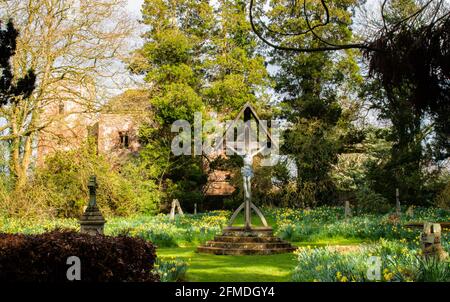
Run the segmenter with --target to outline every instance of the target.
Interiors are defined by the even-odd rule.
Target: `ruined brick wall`
[[[132,114],[119,114],[103,113],[99,115],[98,124],[98,152],[104,154],[108,154],[117,158],[121,158],[131,153],[139,151],[140,146],[137,136],[138,132],[138,122],[137,124],[138,117]],[[125,134],[128,138],[128,144],[125,146],[124,138]]]
[[[44,113],[44,119],[53,121],[41,132],[38,142],[37,155],[38,165],[42,165],[46,157],[57,151],[63,151],[74,150],[87,141],[89,136],[95,135],[98,152],[119,159],[133,152],[136,152],[140,147],[137,139],[138,123],[139,119],[136,115],[124,113],[119,114],[105,113],[87,113],[85,109],[80,105],[74,102],[64,102],[63,112],[61,112],[61,105],[57,103],[47,107]],[[127,136],[126,147],[124,144],[124,136]]]
[[[68,151],[80,146],[80,143],[87,141],[88,131],[87,125],[94,123],[96,118],[94,114],[86,113],[80,105],[74,102],[66,101],[63,109],[59,103],[54,103],[46,108],[43,114],[43,120],[51,121],[49,125],[43,129],[38,139],[37,157],[38,165],[44,163],[45,157],[59,150]]]

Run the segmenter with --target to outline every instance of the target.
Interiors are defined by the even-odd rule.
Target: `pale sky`
[[[145,0],[128,0],[128,4],[127,7],[132,14],[138,16],[140,16],[141,15],[140,10],[142,5],[144,1]]]

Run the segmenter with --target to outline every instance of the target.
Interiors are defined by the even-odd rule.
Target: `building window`
[[[64,102],[59,102],[58,107],[58,114],[64,114],[65,109],[65,105]]]
[[[120,147],[128,149],[129,147],[129,134],[126,132],[119,132],[119,139]]]

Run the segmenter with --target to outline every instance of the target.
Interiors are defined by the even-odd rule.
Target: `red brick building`
[[[128,155],[139,150],[139,144],[137,135],[139,124],[149,116],[148,105],[148,96],[144,93],[130,92],[116,98],[99,110],[95,111],[83,104],[72,101],[62,101],[48,106],[43,113],[45,120],[50,121],[41,134],[38,141],[37,156],[38,164],[42,164],[46,156],[51,154],[58,150],[72,150],[78,147],[89,139],[94,140],[98,152],[102,154],[106,154],[114,160],[123,158]],[[133,93],[137,94],[133,98]]]
[[[56,151],[62,151],[74,150],[90,139],[95,143],[98,153],[108,155],[113,162],[119,162],[130,154],[138,152],[140,147],[137,135],[141,123],[152,123],[149,101],[150,97],[145,91],[131,90],[113,99],[99,110],[94,111],[84,104],[66,100],[47,106],[43,114],[43,120],[51,121],[40,134],[37,151],[37,159],[38,165],[42,165],[46,156],[50,155]],[[203,167],[208,174],[208,181],[204,189],[204,195],[214,197],[229,196],[236,190],[229,182],[232,176],[231,171],[211,170],[207,164]]]

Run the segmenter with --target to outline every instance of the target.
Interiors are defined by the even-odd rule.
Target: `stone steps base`
[[[271,228],[255,228],[250,230],[239,227],[229,227],[224,229],[223,234],[215,237],[215,240],[206,242],[204,245],[198,247],[197,250],[200,253],[205,253],[219,255],[265,255],[287,253],[291,253],[297,249],[288,242],[273,236],[273,232]]]
[[[287,248],[262,249],[247,249],[239,248],[235,249],[227,248],[209,247],[201,246],[197,248],[197,252],[203,253],[219,255],[267,255],[287,253],[291,253],[297,249],[293,247]]]
[[[207,241],[204,246],[207,247],[211,247],[235,249],[254,249],[252,250],[259,249],[266,249],[287,248],[292,246],[288,243],[286,242],[268,243],[258,243],[250,242],[252,243],[245,242],[241,243],[237,242],[227,242]]]

